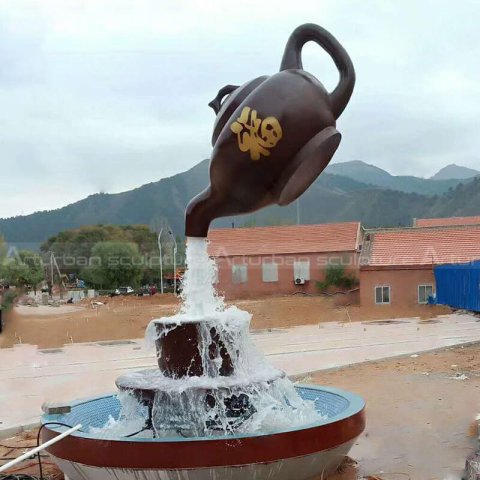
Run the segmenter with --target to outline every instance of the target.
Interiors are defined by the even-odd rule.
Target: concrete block
[[[71,412],[71,406],[67,404],[61,403],[50,403],[44,402],[41,407],[43,412],[49,415],[58,414],[66,414]]]

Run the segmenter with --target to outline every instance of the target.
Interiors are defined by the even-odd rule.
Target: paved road
[[[69,345],[59,349],[38,350],[35,346],[21,345],[11,349],[0,349],[0,431],[15,428],[19,425],[26,425],[39,421],[42,402],[61,402],[115,391],[114,381],[122,372],[155,366],[154,354],[143,349],[141,340],[132,340]],[[295,327],[290,329],[253,332],[253,339],[272,364],[292,375],[301,375],[313,371],[406,354],[412,354],[428,350],[480,340],[480,323],[476,317],[465,315],[447,315],[428,322],[421,322],[417,319],[398,319],[392,322],[334,323]]]

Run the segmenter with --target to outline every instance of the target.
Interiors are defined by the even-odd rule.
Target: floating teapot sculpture
[[[323,28],[314,24],[305,24],[294,30],[287,43],[279,72],[271,76],[260,76],[240,86],[228,85],[222,88],[215,99],[209,104],[217,115],[214,126],[212,141],[213,149],[210,166],[210,185],[188,203],[186,214],[186,236],[206,237],[211,221],[218,217],[248,213],[272,204],[287,205],[299,197],[313,182],[329,163],[341,141],[341,134],[335,129],[336,122],[350,99],[355,84],[355,71],[349,55],[336,39]],[[339,83],[331,93],[311,74],[302,69],[301,50],[307,41],[314,41],[324,48],[333,59],[340,73]]]

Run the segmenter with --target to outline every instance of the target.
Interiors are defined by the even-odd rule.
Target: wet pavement
[[[124,372],[156,366],[154,352],[144,350],[142,340],[120,341],[68,345],[61,348],[39,350],[35,346],[19,345],[12,349],[0,349],[0,437],[22,426],[38,422],[43,402],[67,402],[74,399],[88,397],[115,391],[115,379]],[[309,372],[395,356],[404,355],[450,346],[480,341],[480,323],[476,317],[465,315],[445,315],[431,321],[422,322],[418,319],[397,319],[392,322],[327,323],[266,331],[253,331],[253,339],[272,364],[286,371],[288,375],[304,375]]]

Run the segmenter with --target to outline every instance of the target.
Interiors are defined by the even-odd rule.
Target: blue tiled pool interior
[[[121,404],[116,394],[103,397],[99,397],[77,402],[73,404],[70,413],[62,415],[44,415],[43,422],[54,421],[61,422],[70,425],[82,424],[81,432],[88,432],[90,428],[100,428],[104,426],[110,417],[118,419],[121,409]],[[322,422],[315,425],[307,425],[306,428],[312,427],[326,423],[337,417],[342,418],[357,412],[363,407],[363,401],[354,395],[332,388],[312,386],[297,386],[296,389],[298,393],[304,400],[313,401],[318,412],[326,419]],[[142,416],[147,417],[147,408],[139,406]],[[85,434],[90,437],[95,435]]]

